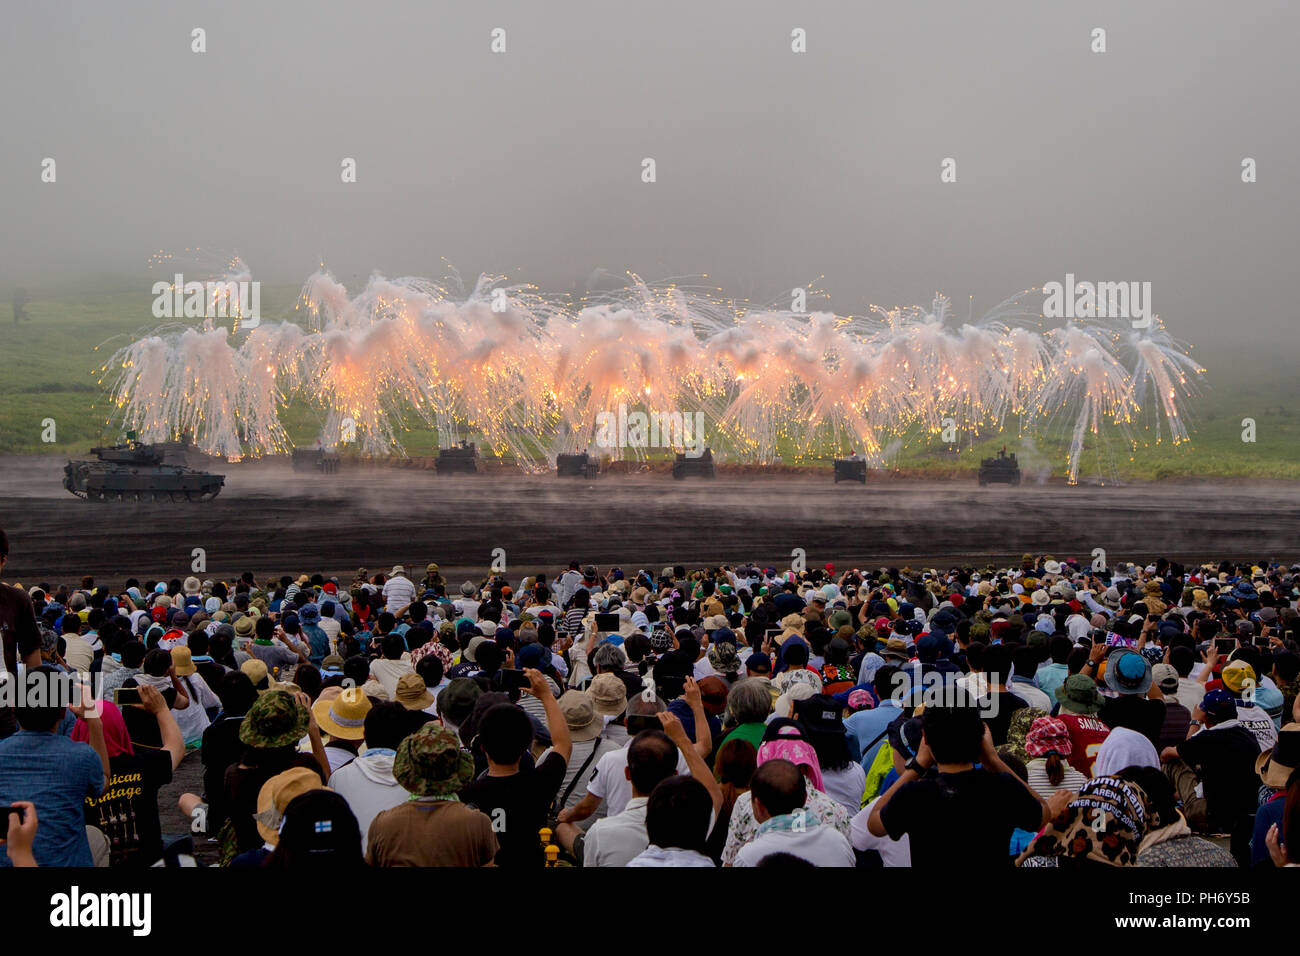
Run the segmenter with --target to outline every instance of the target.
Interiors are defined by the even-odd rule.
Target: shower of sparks
[[[783,453],[806,459],[825,446],[858,450],[877,463],[896,453],[907,433],[937,434],[949,417],[966,429],[999,429],[1014,414],[1024,430],[1059,428],[1070,436],[1066,470],[1076,482],[1086,437],[1115,429],[1131,444],[1144,409],[1177,443],[1188,439],[1183,406],[1201,369],[1156,319],[1144,331],[1106,320],[1044,329],[1041,315],[1026,308],[1027,292],[1007,300],[979,319],[958,323],[942,295],[927,308],[870,309],[866,316],[840,316],[826,310],[803,314],[719,297],[712,291],[675,283],[649,284],[630,274],[623,288],[567,299],[484,275],[467,295],[430,279],[372,277],[356,296],[324,270],[307,279],[296,307],[300,322],[268,322],[233,334],[221,327],[167,326],[119,351],[104,368],[121,426],[152,442],[188,432],[201,450],[234,458],[289,450],[280,414],[297,395],[322,412],[321,444],[332,447],[353,431],[361,453],[376,456],[405,453],[401,437],[413,418],[436,430],[442,448],[466,434],[481,435],[491,451],[538,471],[558,453],[596,449],[598,415],[621,407],[704,415],[714,447],[720,437],[736,459],[764,463]],[[610,449],[614,457],[645,455],[644,449]]]

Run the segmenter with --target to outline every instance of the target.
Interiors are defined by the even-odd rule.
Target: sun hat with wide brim
[[[239,740],[247,746],[264,749],[270,749],[297,744],[306,733],[310,718],[308,711],[287,691],[273,690],[259,696],[249,709],[240,727]]]
[[[312,711],[322,732],[332,737],[347,740],[364,740],[364,726],[365,718],[372,706],[369,697],[358,688],[348,688],[329,698],[321,697],[313,704]]]
[[[1285,789],[1290,777],[1300,763],[1300,723],[1292,722],[1287,724],[1279,731],[1277,743],[1271,750],[1260,754],[1255,765],[1257,773],[1264,785],[1278,789]]]
[[[1127,648],[1121,648],[1114,651],[1107,657],[1104,678],[1106,685],[1113,691],[1122,695],[1139,695],[1147,693],[1153,681],[1151,665],[1142,654]]]
[[[315,771],[297,766],[271,777],[262,787],[258,794],[257,811],[254,815],[258,832],[265,842],[273,846],[278,845],[279,831],[285,809],[296,797],[314,790],[331,788],[323,786],[319,775]]]
[[[627,705],[627,684],[615,673],[603,673],[595,676],[589,686],[588,690],[597,713],[603,716],[616,717],[623,714]]]
[[[604,728],[604,717],[596,711],[593,699],[589,692],[577,690],[568,690],[559,698],[558,703],[570,732],[571,739],[575,742],[591,740],[598,736]]]
[[[403,674],[396,684],[394,700],[409,710],[424,710],[433,705],[435,701],[434,695],[428,691],[424,678],[415,673]]]
[[[393,775],[397,782],[410,793],[417,796],[444,796],[457,793],[472,779],[474,772],[474,761],[471,754],[461,748],[459,739],[450,730],[432,721],[399,743],[393,765]]]

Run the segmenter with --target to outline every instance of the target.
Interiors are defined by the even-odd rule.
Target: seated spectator
[[[104,739],[110,762],[110,776],[100,797],[87,797],[85,804],[85,823],[105,834],[111,849],[110,866],[150,866],[162,856],[163,838],[158,799],[159,790],[171,782],[185,755],[185,745],[179,728],[161,693],[146,684],[140,689],[141,704],[129,704],[149,714],[157,721],[161,749],[133,748],[121,710],[109,701],[100,702]],[[86,721],[80,717],[71,732],[71,740],[89,742],[91,731]]]
[[[660,782],[652,791],[646,806],[647,847],[626,865],[632,867],[712,867],[717,864],[705,852],[714,805],[707,788],[692,777],[674,775]]]
[[[1249,840],[1258,803],[1255,770],[1259,749],[1256,737],[1236,720],[1237,703],[1229,691],[1220,689],[1208,692],[1194,714],[1192,724],[1193,735],[1175,747],[1166,748],[1161,757],[1167,774],[1178,792],[1185,816],[1192,829],[1199,833],[1228,834],[1231,838],[1233,855],[1242,866],[1249,864]]]
[[[302,768],[315,772],[323,786],[330,772],[319,729],[310,709],[306,695],[276,689],[261,695],[249,709],[239,728],[239,740],[247,747],[239,760],[228,768],[225,774],[222,800],[228,810],[229,820],[221,838],[223,859],[232,859],[237,854],[254,849],[263,844],[256,827],[257,800],[262,787],[271,777],[288,769]],[[309,737],[313,753],[298,753],[297,746],[305,734]]]
[[[294,798],[284,810],[278,842],[265,866],[270,869],[293,868],[309,871],[338,869],[358,869],[365,865],[358,824],[348,804],[341,796],[326,789],[315,789]]]
[[[302,767],[294,767],[270,777],[259,790],[256,807],[255,824],[257,832],[264,842],[261,846],[239,854],[230,862],[230,867],[236,869],[257,868],[265,866],[278,845],[281,836],[286,808],[297,796],[321,789],[322,785],[318,773]]]
[[[366,861],[374,866],[417,867],[475,867],[492,865],[500,849],[491,817],[460,802],[456,795],[470,783],[474,763],[453,732],[432,722],[399,742],[393,762],[393,778],[413,797],[377,814],[369,827],[366,845]]]
[[[363,727],[366,751],[347,764],[335,770],[329,780],[329,786],[347,801],[357,821],[361,834],[361,849],[365,852],[370,824],[379,813],[404,803],[412,796],[396,781],[393,768],[397,748],[410,731],[410,722],[406,708],[396,702],[380,702],[369,709],[364,718]]]
[[[85,799],[99,799],[112,772],[101,717],[87,695],[65,709],[64,705],[31,706],[27,701],[60,699],[57,686],[68,687],[54,667],[42,665],[25,672],[23,678],[30,693],[21,695],[14,714],[20,731],[0,742],[0,806],[7,807],[19,802],[33,804],[41,823],[31,852],[40,867],[90,867],[93,862],[85,825]],[[79,743],[58,732],[68,710],[85,725],[85,740]],[[6,854],[0,865],[13,865]]]
[[[1059,790],[1077,791],[1088,779],[1067,763],[1073,746],[1067,727],[1061,721],[1048,717],[1040,717],[1033,722],[1025,741],[1025,748],[1030,759],[1027,765],[1028,785],[1045,801]]]
[[[757,768],[751,783],[755,821],[759,822],[757,836],[739,849],[733,865],[740,867],[757,866],[770,854],[783,853],[805,860],[815,866],[853,866],[856,862],[848,839],[833,827],[824,825],[805,809],[807,798],[807,782],[801,769],[787,759],[772,759]]]
[[[770,724],[767,738],[758,750],[756,764],[760,769],[768,760],[783,759],[796,765],[808,780],[803,807],[807,812],[808,818],[833,827],[848,838],[851,818],[843,806],[824,792],[824,785],[815,748],[801,737],[802,732],[796,723],[788,722]],[[752,787],[738,797],[733,810],[726,844],[723,853],[723,865],[733,865],[738,851],[758,835],[761,824],[753,810],[753,791]]]

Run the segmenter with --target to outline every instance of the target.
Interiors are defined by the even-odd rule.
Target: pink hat
[[[818,791],[826,792],[817,755],[811,744],[797,736],[785,736],[783,731],[790,730],[793,734],[798,732],[793,728],[782,728],[781,735],[778,739],[765,742],[758,749],[756,766],[762,766],[765,762],[776,759],[784,759],[800,767],[807,767],[809,771],[805,775],[809,781]]]
[[[1072,751],[1072,743],[1069,731],[1065,723],[1058,719],[1050,717],[1041,717],[1034,720],[1025,738],[1025,749],[1030,757],[1041,757],[1053,752],[1063,757],[1069,757]]]

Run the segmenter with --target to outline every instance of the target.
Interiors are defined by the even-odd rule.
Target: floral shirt
[[[733,865],[740,849],[754,839],[759,833],[760,824],[755,820],[752,805],[752,794],[747,790],[737,798],[730,820],[727,839],[722,856],[723,866]],[[805,807],[819,823],[832,825],[847,838],[850,838],[851,817],[845,808],[832,798],[810,786]]]

